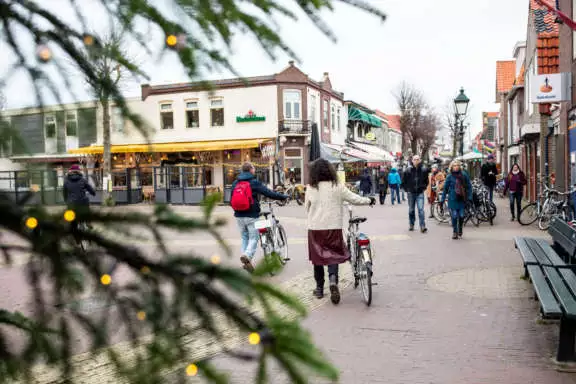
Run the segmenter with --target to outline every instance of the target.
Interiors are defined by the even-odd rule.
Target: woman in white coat
[[[350,260],[350,256],[345,243],[343,233],[343,201],[356,205],[373,205],[376,201],[374,197],[362,197],[351,192],[345,185],[338,183],[335,169],[326,159],[318,159],[310,164],[309,173],[310,182],[306,190],[306,200],[305,205],[307,216],[309,259],[314,266],[314,275],[316,283],[316,288],[312,293],[318,298],[322,298],[324,294],[324,266],[328,266],[331,300],[334,304],[338,304],[340,300],[340,294],[338,286],[338,265]]]

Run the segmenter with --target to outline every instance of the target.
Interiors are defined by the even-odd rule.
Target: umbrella
[[[318,127],[316,123],[313,123],[311,129],[311,137],[310,144],[309,161],[311,162],[321,158],[321,146],[320,139],[318,131]]]

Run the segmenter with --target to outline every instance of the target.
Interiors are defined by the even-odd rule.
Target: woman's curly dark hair
[[[324,159],[321,158],[311,163],[310,162],[309,174],[310,186],[314,188],[318,189],[318,183],[325,181],[329,181],[336,185],[338,180],[335,169],[331,163]]]

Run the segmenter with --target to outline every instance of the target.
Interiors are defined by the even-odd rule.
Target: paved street
[[[289,235],[291,260],[282,274],[273,279],[301,298],[311,311],[305,323],[317,343],[341,371],[341,383],[349,384],[380,383],[397,384],[516,383],[576,383],[576,374],[559,372],[551,361],[557,345],[557,324],[542,324],[538,320],[538,309],[529,284],[521,279],[520,257],[514,249],[512,237],[519,234],[542,237],[547,235],[534,228],[527,229],[510,222],[504,204],[499,204],[501,211],[493,228],[484,223],[478,228],[466,227],[463,241],[450,240],[451,228],[430,222],[428,235],[407,231],[407,205],[357,208],[356,213],[370,218],[362,227],[371,237],[376,251],[374,278],[376,282],[372,307],[365,307],[359,293],[350,287],[350,267],[343,265],[343,298],[340,306],[334,306],[326,300],[316,300],[310,296],[314,285],[307,257],[304,208],[295,206],[275,209]],[[4,293],[0,298],[0,307],[26,310],[28,296],[22,288],[25,283],[21,267],[0,268],[0,280]],[[223,252],[214,249],[214,242],[205,236],[185,234],[170,234],[170,245],[174,250],[197,252],[207,257]],[[105,364],[94,361],[82,354],[87,347],[79,340],[77,361],[84,383],[114,383]],[[251,383],[255,366],[219,356],[213,359],[218,366],[232,372],[232,383]],[[236,252],[239,244],[235,223],[230,220],[222,233]],[[191,360],[205,357],[213,347],[204,339],[193,350]],[[232,334],[229,342],[232,347],[245,348],[245,336]],[[49,384],[54,377],[54,373],[43,369],[36,382]],[[197,207],[179,207],[178,212],[187,215],[199,215]],[[222,206],[215,214],[227,218],[231,218],[230,209]],[[279,374],[274,374],[274,383],[288,382]],[[128,278],[126,271],[119,271],[119,280]],[[154,251],[149,242],[143,241],[141,245]],[[21,265],[27,261],[23,255],[16,263]],[[129,209],[147,210],[147,205]],[[238,263],[236,253],[235,258],[225,262]],[[312,383],[323,383],[318,379],[312,379]],[[122,336],[118,334],[117,341],[122,342]]]

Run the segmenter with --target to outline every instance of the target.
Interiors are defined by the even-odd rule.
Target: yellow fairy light
[[[260,343],[261,339],[259,334],[255,332],[254,332],[249,335],[248,340],[251,345],[256,345]]]
[[[168,35],[166,39],[166,44],[170,47],[174,47],[176,46],[178,42],[178,38],[174,35]]]
[[[186,372],[187,376],[196,376],[198,372],[198,367],[194,364],[189,364],[186,368]]]
[[[213,255],[211,258],[211,263],[217,265],[221,263],[221,259],[219,255]]]
[[[105,274],[103,275],[102,275],[100,280],[103,285],[109,285],[111,283],[112,279],[110,275],[109,274]]]
[[[26,221],[26,225],[29,229],[33,229],[37,227],[38,225],[38,221],[37,219],[33,217],[29,217]]]
[[[67,222],[71,222],[75,220],[76,216],[75,212],[72,210],[66,210],[64,213],[64,218]]]
[[[140,270],[142,274],[146,274],[150,273],[150,268],[147,266],[143,266]]]
[[[139,311],[137,314],[137,316],[138,320],[143,321],[146,319],[146,313],[143,311]]]
[[[92,46],[93,45],[95,41],[93,36],[88,34],[85,34],[83,37],[83,43],[88,46]]]
[[[51,50],[48,46],[44,45],[40,45],[37,49],[37,55],[39,59],[43,62],[47,62],[51,60],[52,56],[52,54]]]

